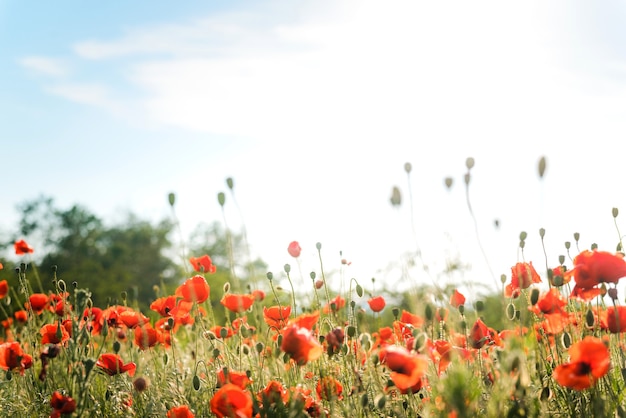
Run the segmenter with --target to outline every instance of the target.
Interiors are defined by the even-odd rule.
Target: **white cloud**
[[[34,72],[45,75],[59,77],[69,75],[69,69],[64,60],[40,56],[27,56],[29,57],[24,57],[19,60],[19,64],[23,67]]]
[[[112,98],[110,88],[106,85],[94,83],[61,83],[45,87],[46,91],[64,98],[68,100],[101,108],[115,114],[120,114],[122,106],[120,102]]]

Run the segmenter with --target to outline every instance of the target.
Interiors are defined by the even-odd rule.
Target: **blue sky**
[[[489,273],[476,243],[473,223],[467,211],[462,181],[467,157],[474,157],[470,197],[494,274],[506,274],[519,257],[516,238],[523,229],[530,234],[524,257],[540,266],[546,265],[536,230],[546,228],[549,264],[554,264],[575,231],[581,233],[581,249],[595,243],[612,251],[617,239],[610,210],[616,206],[626,213],[626,196],[622,190],[626,95],[625,6],[621,3],[549,2],[533,1],[510,5],[495,1],[434,3],[399,1],[381,3],[372,1],[260,2],[138,1],[85,4],[74,2],[45,2],[33,7],[22,2],[0,2],[0,144],[5,181],[0,206],[0,232],[9,233],[18,217],[14,205],[42,194],[53,196],[61,207],[81,203],[112,223],[129,210],[154,221],[169,215],[166,197],[171,190],[178,194],[177,211],[186,234],[199,223],[222,219],[215,195],[225,189],[225,178],[234,177],[237,197],[253,249],[277,272],[289,261],[285,248],[292,239],[302,242],[304,271],[316,269],[314,243],[323,242],[329,268],[338,265],[340,250],[352,263],[344,274],[366,282],[372,275],[388,283],[397,273],[387,268],[413,247],[408,204],[394,210],[388,203],[392,185],[401,187],[407,203],[408,191],[404,162],[414,165],[411,179],[418,243],[433,271],[441,271],[450,258],[472,265],[472,270],[458,280],[482,281]],[[544,182],[537,179],[536,164],[545,155],[549,164]],[[240,213],[230,206],[226,215],[232,227],[241,225]],[[456,182],[449,192],[442,185],[448,175]],[[420,271],[412,270],[417,281],[428,281]],[[500,219],[501,229],[493,229],[493,219]]]

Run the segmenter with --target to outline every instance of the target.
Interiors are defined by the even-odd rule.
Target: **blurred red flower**
[[[464,305],[466,300],[465,296],[456,289],[455,289],[450,299],[450,303],[453,307],[457,308],[462,305]]]
[[[505,287],[505,296],[515,298],[519,296],[521,289],[527,289],[532,283],[541,283],[541,278],[533,267],[532,262],[529,263],[521,262],[514,265],[511,269],[512,274],[511,277],[511,283]]]
[[[302,365],[317,359],[321,356],[323,351],[322,347],[316,338],[312,335],[311,331],[305,328],[298,327],[297,325],[289,325],[283,332],[282,337],[281,350],[290,355],[290,356],[297,364]]]
[[[187,405],[184,405],[180,406],[172,407],[167,413],[167,418],[194,418],[195,416],[191,411]]]
[[[612,306],[606,309],[606,317],[608,329],[613,333],[620,333],[626,331],[626,306]]]
[[[195,271],[202,273],[208,273],[212,274],[216,272],[216,266],[212,264],[212,259],[206,254],[200,257],[192,257],[189,259]]]
[[[75,411],[77,406],[76,401],[72,398],[68,396],[64,395],[57,391],[52,394],[50,401],[50,405],[53,409],[53,411],[49,418],[59,418],[65,414],[70,414]]]
[[[479,318],[478,318],[474,324],[470,332],[469,339],[470,346],[475,349],[479,349],[483,347],[487,343],[491,340],[491,334],[486,324]]]
[[[370,308],[373,312],[379,312],[383,310],[386,304],[385,299],[381,296],[375,296],[377,297],[373,297],[368,300],[368,304]]]
[[[271,327],[279,329],[283,328],[286,324],[289,318],[291,311],[291,306],[279,306],[275,305],[268,308],[264,306],[263,311],[264,321]]]
[[[615,254],[598,250],[593,251],[585,250],[575,257],[573,261],[574,267],[565,273],[564,277],[569,278],[573,276],[575,283],[571,296],[587,301],[601,294],[602,290],[596,287],[601,283],[612,283],[617,284],[619,279],[626,276],[626,262],[622,254]]]
[[[323,313],[327,314],[331,312],[336,312],[343,308],[344,307],[346,302],[344,298],[339,295],[338,295],[334,298],[328,303],[323,307]]]
[[[33,310],[37,315],[41,314],[46,308],[48,305],[49,299],[48,295],[41,293],[34,293],[29,297],[29,301],[25,305],[27,309],[29,308]]]
[[[136,366],[133,362],[125,364],[120,356],[116,354],[110,353],[103,353],[96,362],[96,366],[100,367],[107,375],[112,376],[118,374],[127,372],[129,376],[133,376],[136,370]]]
[[[301,252],[301,248],[298,242],[297,241],[293,241],[289,244],[288,248],[288,252],[292,257],[297,258],[300,256]]]
[[[7,296],[9,289],[8,283],[7,280],[4,280],[0,281],[0,299],[1,299]],[[1,263],[0,265],[1,267]]]
[[[315,390],[317,394],[320,399],[329,401],[338,400],[342,399],[343,386],[341,384],[338,380],[331,376],[325,376],[319,380]]]
[[[240,388],[239,386],[232,384],[226,384],[219,389],[212,397],[210,403],[211,411],[219,418],[248,418],[252,417],[253,411],[253,405],[252,398],[249,392]]]
[[[22,239],[23,240],[16,241],[14,245],[16,255],[21,255],[34,252],[34,249]]]
[[[175,295],[184,299],[184,301],[201,303],[207,300],[210,294],[210,288],[204,277],[200,275],[197,275],[188,279],[175,290]]]
[[[150,309],[158,313],[163,317],[171,316],[171,311],[175,308],[176,304],[176,296],[168,296],[159,298],[153,301],[150,306]]]
[[[561,364],[554,369],[553,376],[560,385],[576,390],[584,390],[594,385],[596,380],[607,374],[610,368],[610,356],[608,348],[602,340],[591,336],[587,336],[582,340],[572,345],[569,349],[570,360],[569,363]]]
[[[254,382],[249,378],[245,372],[242,372],[229,370],[225,373],[224,369],[222,367],[217,374],[217,386],[221,387],[227,384],[233,384],[243,389],[247,389],[245,388]]]
[[[70,339],[70,335],[66,328],[59,323],[52,324],[46,324],[41,327],[40,332],[42,338],[41,343],[42,345],[49,344],[57,344],[62,343]]]
[[[403,393],[415,393],[421,389],[428,367],[428,359],[426,356],[412,352],[401,346],[389,345],[382,348],[379,353],[380,362],[386,366],[391,370],[390,377],[396,387]]]
[[[134,341],[137,346],[140,350],[145,350],[148,348],[154,347],[159,341],[159,334],[149,323],[144,325],[135,327],[134,330]]]
[[[237,294],[225,293],[220,302],[221,304],[231,311],[237,313],[245,312],[247,310],[251,307],[255,300],[254,296],[250,294]]]
[[[12,341],[14,342],[7,342],[0,344],[0,368],[7,370],[19,370],[23,374],[24,370],[32,367],[33,363],[32,356],[29,355],[23,352],[22,348],[18,342]]]

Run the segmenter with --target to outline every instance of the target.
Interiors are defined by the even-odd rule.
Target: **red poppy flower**
[[[16,241],[14,245],[16,255],[21,255],[34,252],[34,249],[22,239],[23,240]]]
[[[479,318],[474,324],[470,332],[469,341],[471,347],[476,349],[480,349],[487,343],[491,340],[491,334],[486,324]]]
[[[584,390],[594,385],[596,380],[607,374],[610,368],[610,356],[608,348],[602,340],[591,336],[587,336],[582,340],[572,345],[569,349],[570,360],[569,363],[561,364],[554,369],[553,376],[560,385],[577,390]]]
[[[457,308],[460,306],[465,304],[466,300],[465,296],[456,289],[455,289],[450,299],[450,303],[453,307]]]
[[[297,325],[298,327],[305,328],[309,330],[313,330],[313,328],[317,323],[319,319],[319,311],[315,311],[311,313],[306,313],[302,314],[295,318],[289,321],[289,325]]]
[[[382,296],[377,296],[369,299],[368,302],[370,309],[374,312],[379,312],[383,310],[385,306],[386,305],[385,300]]]
[[[129,309],[120,312],[118,317],[121,322],[122,323],[129,328],[133,328],[144,325],[149,323],[149,318],[141,313],[129,308]]]
[[[264,291],[259,289],[255,289],[257,290],[252,291],[252,295],[253,295],[256,301],[262,301],[265,299],[266,295]]]
[[[260,404],[266,407],[270,405],[274,404],[280,401],[285,405],[289,400],[289,392],[286,390],[281,382],[275,380],[271,380],[261,391],[257,393],[257,398]]]
[[[173,296],[162,297],[155,300],[150,304],[150,309],[158,313],[163,317],[170,316],[170,312],[173,310],[176,305],[176,297],[172,295]]]
[[[330,401],[339,399],[342,399],[343,386],[341,384],[338,380],[331,376],[325,376],[319,380],[316,389],[317,394],[320,399]]]
[[[428,367],[428,358],[423,355],[414,353],[401,346],[389,345],[381,349],[379,356],[381,363],[385,365],[391,370],[390,377],[396,387],[403,393],[414,393],[420,390]]]
[[[617,284],[619,279],[626,276],[626,262],[623,255],[600,251],[591,251],[585,250],[575,257],[573,261],[574,265],[572,269],[565,273],[564,277],[569,277],[573,276],[576,284],[572,291],[571,297],[576,297],[588,301],[601,294],[602,290],[596,287],[601,283],[612,283]]]
[[[195,416],[191,411],[187,405],[184,405],[180,406],[172,407],[167,413],[167,418],[194,418]]]
[[[567,305],[567,301],[556,288],[551,288],[540,296],[536,304],[527,308],[539,316],[540,313],[547,314],[556,314],[567,315],[567,312],[562,309]]]
[[[616,333],[626,332],[626,306],[619,306],[615,307],[611,306],[606,310],[606,314],[607,326],[611,333]]]
[[[242,389],[246,389],[253,382],[248,376],[245,372],[242,372],[229,370],[225,373],[222,367],[217,374],[217,386],[221,387],[229,383],[236,385]]]
[[[240,313],[244,312],[250,308],[255,300],[254,296],[250,294],[237,294],[225,293],[220,302],[221,304],[231,311],[236,313]]]
[[[87,326],[89,331],[93,334],[99,334],[104,324],[103,309],[96,307],[85,308],[81,320],[80,327]]]
[[[0,344],[0,368],[7,370],[19,370],[23,374],[24,370],[32,367],[33,361],[31,356],[23,352],[22,348],[18,342],[12,341],[14,342],[7,342]]]
[[[134,375],[136,368],[136,364],[132,362],[125,364],[120,356],[116,354],[108,353],[103,353],[99,358],[95,364],[110,376],[126,372],[132,377]]]
[[[138,346],[140,350],[145,350],[148,348],[154,347],[159,341],[159,335],[157,331],[149,323],[144,325],[135,327],[134,330],[134,343]]]
[[[289,244],[288,248],[288,252],[292,257],[297,258],[300,256],[301,252],[301,248],[298,242],[297,241],[293,241]]]
[[[77,406],[76,401],[72,398],[68,396],[64,395],[57,391],[54,391],[51,397],[50,405],[53,409],[53,411],[49,418],[60,418],[64,414],[70,414],[75,411]]]
[[[521,289],[527,289],[532,283],[541,283],[541,278],[533,267],[532,262],[529,263],[521,262],[516,264],[511,269],[512,274],[511,279],[511,283],[505,287],[505,296],[516,298],[519,296]]]
[[[412,313],[405,310],[403,310],[401,314],[400,321],[406,323],[413,325],[415,327],[421,327],[424,323],[424,319],[417,315]]]
[[[344,298],[339,295],[337,295],[334,299],[330,300],[330,302],[325,305],[323,309],[323,313],[327,314],[331,312],[331,311],[336,312],[343,308],[344,307],[346,302]]]
[[[211,258],[207,254],[196,258],[192,257],[189,259],[195,271],[202,273],[210,273],[212,274],[216,272],[216,266],[212,264]]]
[[[7,280],[3,280],[1,281],[0,282],[0,299],[5,298],[8,293],[9,289]],[[1,267],[1,263],[0,265]]]
[[[207,300],[210,294],[210,288],[204,277],[199,275],[193,277],[188,279],[175,290],[175,295],[184,299],[184,301],[201,303]]]
[[[28,315],[27,311],[23,310],[19,310],[13,313],[16,321],[19,323],[24,324],[26,323],[28,319]]]
[[[32,308],[33,312],[39,315],[45,310],[48,305],[49,299],[48,295],[41,293],[34,293],[29,297],[29,301],[26,305],[27,308]]]
[[[291,312],[291,306],[287,305],[288,306],[272,306],[268,308],[266,307],[263,308],[263,314],[265,322],[271,327],[276,327],[274,328],[280,329],[284,327],[288,320]]]
[[[54,323],[56,324],[49,324],[43,325],[40,331],[42,338],[41,345],[49,344],[57,344],[62,343],[70,339],[70,335],[65,327],[60,324]]]
[[[243,390],[235,384],[226,384],[219,389],[213,396],[210,402],[211,411],[219,418],[248,418],[252,417],[253,411],[253,404],[251,395],[247,390]]]
[[[317,339],[312,334],[310,330],[293,325],[289,325],[283,332],[281,346],[281,350],[290,355],[291,358],[298,364],[302,365],[319,358],[322,354],[323,350]]]
[[[344,342],[345,338],[345,334],[342,328],[338,327],[326,334],[325,338],[324,340],[327,346],[327,351],[330,357],[335,354],[338,353]]]

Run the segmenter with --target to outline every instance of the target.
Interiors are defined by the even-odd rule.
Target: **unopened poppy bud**
[[[360,399],[360,403],[363,408],[367,407],[369,403],[369,398],[367,393],[363,393]]]
[[[544,176],[546,168],[546,160],[545,156],[542,156],[539,161],[538,166],[538,173],[541,180]]]
[[[539,289],[535,288],[533,288],[531,292],[530,299],[530,301],[531,305],[535,305],[538,301],[539,297]]]
[[[563,255],[559,255],[558,260],[559,260],[559,264],[562,265],[564,264],[565,260],[565,256]]]
[[[219,205],[223,207],[225,203],[225,194],[223,192],[219,192],[217,198],[218,196],[218,201]]]
[[[464,305],[459,305],[458,310],[460,314],[460,315],[464,315]]]
[[[425,316],[428,321],[432,321],[432,320],[434,316],[434,312],[432,306],[429,304],[427,304],[425,308]]]
[[[175,194],[171,192],[171,193],[168,194],[168,201],[170,205],[171,206],[173,207],[175,203],[176,198]]]
[[[118,354],[121,348],[121,345],[119,341],[115,341],[113,344],[113,349],[114,353]]]
[[[539,233],[541,239],[543,239],[545,236],[545,230],[544,228],[540,228]]]
[[[219,357],[221,353],[219,349],[218,348],[214,348],[212,354],[214,358],[215,358]]]
[[[466,160],[466,168],[469,170],[471,170],[475,164],[475,162],[474,158],[470,157],[469,156]]]
[[[593,313],[590,309],[586,311],[585,319],[587,327],[592,328],[594,327],[595,323],[595,318]]]
[[[613,209],[612,207],[612,214],[615,219],[617,217],[619,212],[618,208],[614,207]]]
[[[611,299],[615,301],[616,300],[618,299],[618,292],[617,288],[611,288],[608,290],[608,294]]]
[[[410,162],[406,162],[404,165],[404,169],[406,173],[410,173],[412,170],[412,166]]]
[[[231,283],[227,282],[223,285],[223,291],[224,293],[228,293],[230,289],[230,284]]]
[[[267,274],[266,275],[268,280],[272,281],[273,279],[273,273],[271,272],[267,272]]]
[[[444,183],[447,189],[450,189],[453,184],[453,179],[451,177],[447,177],[444,179]]]
[[[356,334],[356,327],[355,327],[351,325],[347,327],[347,333],[350,338],[353,338]]]
[[[264,349],[264,344],[262,342],[258,342],[255,346],[256,351],[260,354]]]
[[[395,306],[392,310],[392,313],[395,319],[397,320],[399,313],[399,309],[396,307]]]
[[[284,270],[286,273],[290,273],[291,268],[289,264],[285,264],[284,266]]]
[[[507,280],[507,276],[504,274],[503,273],[500,277],[502,283],[504,284]]]
[[[464,176],[464,181],[466,185],[469,185],[471,178],[470,174],[468,173],[467,172]]]
[[[520,241],[524,241],[527,237],[527,233],[525,231],[521,231],[519,237]]]
[[[477,302],[476,300],[475,307],[476,311],[480,312],[484,310],[484,302],[482,300],[478,300]]]
[[[359,297],[362,297],[363,293],[363,289],[358,283],[356,287],[356,292]]]
[[[316,248],[318,251],[321,250],[322,244],[319,242],[316,243]]]
[[[315,272],[311,272],[310,274],[310,278],[313,280],[315,280],[316,276],[316,273]]]
[[[590,247],[592,251],[597,250],[598,246],[597,243],[592,243]]]
[[[571,346],[572,340],[571,336],[568,332],[564,332],[561,336],[561,343],[564,348],[567,349]]]
[[[230,177],[229,176],[226,180],[226,183],[229,189],[232,190],[233,190],[234,186],[234,182],[232,178]]]
[[[390,199],[392,206],[400,206],[402,201],[401,193],[399,188],[395,185],[392,189],[392,193]]]
[[[379,394],[375,399],[375,403],[378,409],[382,409],[385,407],[386,403],[386,396],[383,394]]]
[[[568,241],[566,241],[565,244],[564,243],[566,249],[569,250],[571,245],[572,244]]]

